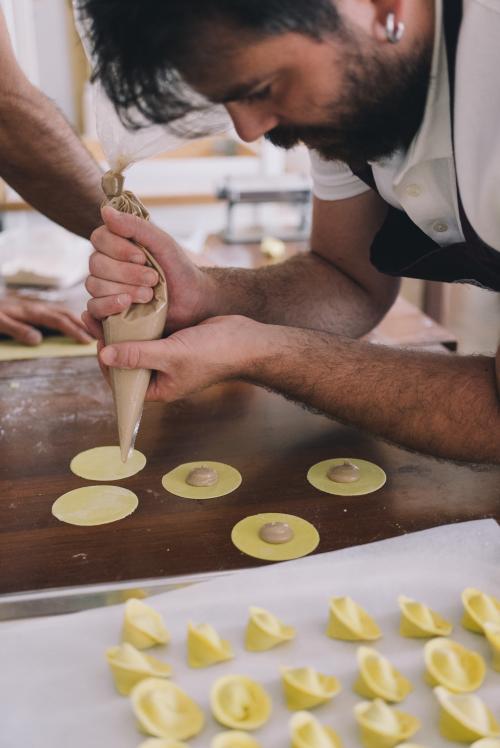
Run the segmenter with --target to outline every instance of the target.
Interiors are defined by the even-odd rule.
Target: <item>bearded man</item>
[[[182,4],[171,1],[80,0],[97,62],[96,74],[127,124],[168,123],[174,127],[201,119],[211,106],[224,106],[242,140],[253,141],[262,136],[287,149],[302,141],[311,151],[314,205],[310,252],[276,266],[255,270],[195,268],[169,236],[139,219],[104,209],[104,226],[96,230],[88,289],[93,295],[85,321],[99,335],[98,320],[151,297],[157,274],[144,266],[133,240],[149,248],[165,271],[170,291],[169,336],[159,342],[112,345],[100,351],[101,362],[108,366],[155,369],[148,399],[171,401],[219,381],[240,377],[277,391],[333,417],[410,448],[449,459],[500,462],[500,356],[452,356],[374,346],[359,339],[382,319],[398,294],[401,276],[480,285],[500,292],[500,92],[495,71],[500,63],[500,2],[496,0],[300,0],[184,0]]]

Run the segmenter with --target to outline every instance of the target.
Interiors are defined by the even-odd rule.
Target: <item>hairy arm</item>
[[[500,463],[500,348],[496,357],[436,354],[423,351],[394,349],[317,332],[277,328],[267,330],[268,348],[244,367],[250,380],[270,388],[344,422],[413,450],[448,459],[473,462]]]
[[[212,268],[206,271],[215,280],[218,293],[213,294],[214,304],[209,316],[241,314],[266,323],[287,325],[339,333],[353,337],[358,337],[370,331],[382,318],[395,300],[399,286],[399,281],[381,274],[371,265],[369,255],[372,242],[386,215],[386,205],[372,190],[357,197],[331,202],[314,199],[311,250],[278,265],[252,270]]]
[[[102,197],[100,189],[100,169],[54,104],[29,82],[17,63],[10,42],[4,18],[0,10],[0,66],[2,70],[0,81],[0,174],[29,204],[66,228],[87,238],[95,227],[100,224],[99,205]]]
[[[496,357],[476,356],[463,357],[415,350],[394,349],[324,332],[258,323],[245,317],[231,316],[211,319],[195,327],[184,329],[163,340],[146,343],[117,343],[100,351],[101,364],[122,368],[149,368],[156,371],[149,389],[148,399],[170,402],[187,396],[215,383],[239,378],[269,388],[324,414],[412,450],[452,460],[500,464],[500,348]]]

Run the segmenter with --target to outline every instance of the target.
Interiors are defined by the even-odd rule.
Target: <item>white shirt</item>
[[[500,65],[500,0],[464,0],[464,14],[457,53],[455,105],[455,157],[453,153],[450,113],[448,68],[442,16],[442,0],[436,0],[435,39],[429,89],[422,124],[407,152],[399,152],[389,159],[372,164],[374,178],[381,196],[390,204],[405,211],[417,226],[442,247],[464,241],[459,215],[455,171],[456,164],[463,206],[470,222],[476,232],[489,246],[500,251],[500,87],[498,80]],[[356,196],[370,189],[344,163],[323,161],[315,151],[310,152],[314,195],[322,200],[337,200]]]

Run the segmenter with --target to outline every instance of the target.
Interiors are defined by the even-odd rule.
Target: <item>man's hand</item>
[[[88,343],[92,340],[79,318],[69,310],[59,305],[17,298],[0,299],[0,334],[6,335],[21,343],[28,345],[39,345],[42,340],[42,334],[36,327],[48,328],[62,333],[81,343]]]
[[[173,334],[168,338],[151,342],[114,344],[103,348],[100,342],[99,359],[105,373],[108,366],[129,369],[142,368],[151,369],[155,372],[145,399],[171,402],[192,394],[214,384],[245,376],[249,373],[253,364],[267,349],[272,353],[272,346],[268,346],[270,330],[276,329],[243,317],[231,316],[210,319],[194,327],[184,329]]]
[[[179,245],[167,234],[152,224],[135,216],[120,213],[109,206],[102,209],[104,224],[93,232],[91,239],[96,251],[90,258],[90,274],[85,286],[93,298],[88,303],[88,310],[95,319],[100,320],[123,311],[132,303],[145,303],[151,300],[154,286],[158,283],[158,273],[150,267],[145,267],[145,256],[135,244],[140,244],[151,252],[165,273],[169,295],[168,330],[172,331],[198,323],[209,315],[210,298],[214,291],[214,284],[210,277],[193,263]]]

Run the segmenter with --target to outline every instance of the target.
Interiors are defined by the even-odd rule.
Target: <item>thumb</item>
[[[106,346],[102,350],[99,355],[100,360],[102,364],[115,368],[130,369],[146,369],[163,371],[166,368],[168,356],[169,348],[167,339],[153,341],[118,343]]]
[[[110,206],[104,206],[101,210],[103,220],[108,229],[114,234],[133,241],[154,252],[161,249],[163,243],[161,240],[164,235],[153,223],[132,214],[123,213]]]

